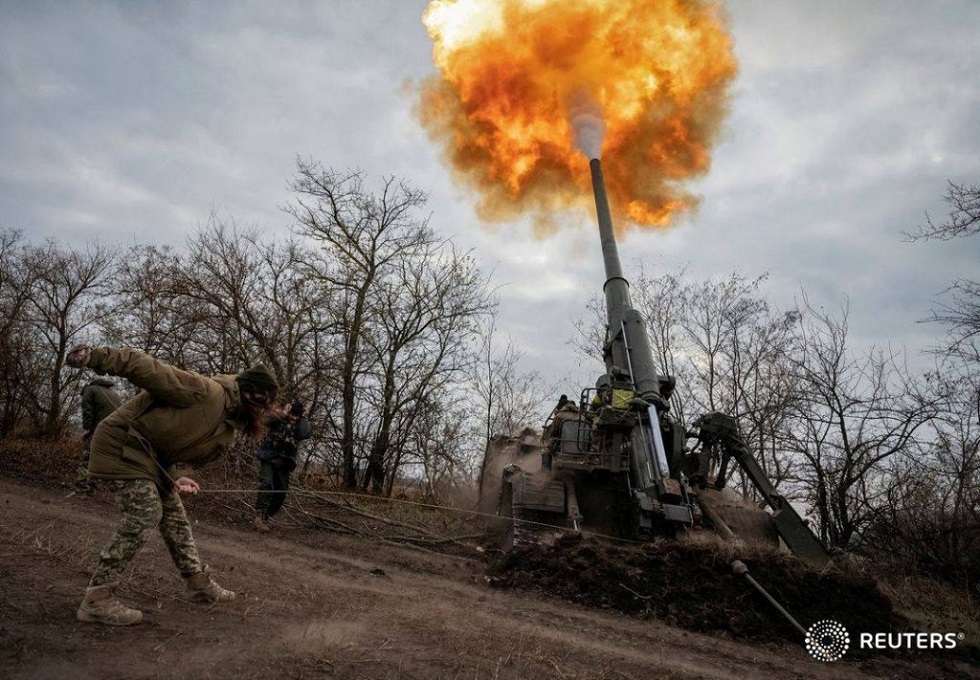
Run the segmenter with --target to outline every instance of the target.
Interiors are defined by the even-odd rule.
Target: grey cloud
[[[0,225],[73,240],[136,240],[175,243],[216,209],[240,222],[279,230],[288,223],[279,207],[290,199],[286,187],[297,154],[340,168],[358,167],[374,178],[395,173],[430,193],[432,224],[475,253],[500,286],[503,329],[529,348],[528,363],[555,376],[578,370],[586,383],[591,372],[565,344],[589,297],[601,290],[603,279],[592,212],[562,217],[563,230],[551,241],[534,241],[526,222],[484,228],[474,216],[475,197],[455,182],[415,119],[409,83],[432,73],[431,46],[420,20],[425,1],[343,0],[328,2],[0,3]],[[628,277],[640,262],[661,270],[687,266],[693,275],[770,274],[766,289],[780,305],[789,306],[802,286],[829,308],[850,296],[854,334],[863,341],[895,341],[918,353],[939,331],[918,323],[948,279],[975,271],[980,243],[907,245],[901,232],[916,229],[926,210],[942,218],[945,181],[980,181],[980,56],[975,46],[980,4],[967,0],[938,3],[737,1],[728,3],[741,69],[723,142],[715,151],[710,173],[693,186],[703,199],[701,209],[668,231],[632,232],[621,245]]]

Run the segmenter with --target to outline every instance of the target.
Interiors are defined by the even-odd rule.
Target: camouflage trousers
[[[191,528],[178,493],[172,493],[163,498],[154,481],[141,480],[109,481],[123,516],[120,525],[108,545],[101,551],[99,563],[91,580],[90,586],[103,585],[117,580],[133,558],[144,545],[151,530],[158,528],[174,562],[183,577],[193,576],[203,570],[193,538]]]
[[[75,475],[74,486],[76,492],[91,495],[95,492],[96,486],[90,475],[89,466],[91,439],[87,438],[84,442],[83,452]]]

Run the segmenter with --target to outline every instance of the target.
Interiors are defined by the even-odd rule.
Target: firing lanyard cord
[[[347,499],[360,499],[407,505],[468,515],[476,517],[503,519],[500,515],[433,504],[340,491],[314,491],[298,488],[283,490],[261,490],[261,493],[290,493],[318,497],[338,496]],[[199,489],[196,495],[203,494],[247,494],[258,493],[257,489]],[[575,532],[582,535],[606,539],[629,544],[640,544],[641,542],[591,531],[579,529]],[[556,530],[565,530],[568,528],[552,524],[537,521],[522,519],[513,521],[527,525]],[[154,462],[172,486],[176,486],[176,482],[162,465],[153,457]]]
[[[405,505],[450,512],[489,519],[504,519],[500,515],[440,505],[400,499],[387,498],[366,494],[353,493],[340,491],[313,491],[297,488],[293,488],[286,490],[262,490],[261,493],[289,493],[323,498],[331,496],[340,497],[344,499],[358,499]],[[586,536],[601,538],[629,544],[641,544],[641,542],[591,531],[578,529],[576,533]],[[255,489],[202,489],[193,495],[210,494],[253,494],[259,491]],[[561,530],[568,530],[568,527],[530,520],[521,519],[516,521],[524,525],[530,525],[548,529]]]

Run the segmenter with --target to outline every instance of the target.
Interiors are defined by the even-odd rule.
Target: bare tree
[[[458,253],[449,241],[428,238],[418,240],[383,272],[372,292],[374,313],[366,339],[373,358],[370,384],[374,384],[373,410],[377,419],[377,429],[372,441],[362,488],[389,493],[421,410],[441,393],[468,376],[474,357],[470,346],[482,317],[492,313],[494,305],[482,276],[470,255]]]
[[[729,385],[733,416],[737,417],[743,437],[770,481],[788,497],[795,495],[785,482],[793,477],[796,465],[793,456],[782,447],[783,434],[789,429],[792,415],[801,395],[801,386],[792,367],[799,343],[796,326],[800,318],[798,312],[773,313],[765,302],[757,301],[741,325],[736,325],[728,353],[731,376]],[[749,493],[749,481],[741,478],[743,492]]]
[[[333,418],[337,368],[333,359],[337,349],[333,346],[335,291],[321,280],[308,276],[308,263],[314,255],[294,240],[278,241],[261,239],[256,229],[242,231],[232,224],[212,216],[210,222],[189,240],[185,263],[175,279],[173,305],[180,310],[183,327],[194,332],[180,344],[185,363],[210,373],[231,373],[259,360],[269,366],[280,381],[282,399],[303,401],[312,425],[312,438],[304,447],[308,461],[319,459],[328,463],[334,448]]]
[[[187,258],[177,292],[178,298],[188,311],[196,315],[195,334],[188,348],[192,365],[207,373],[234,372],[258,360],[264,362],[278,375],[279,370],[277,346],[268,337],[271,313],[268,307],[269,273],[264,267],[256,230],[239,230],[234,222],[228,223],[212,215],[208,223],[189,239]]]
[[[427,200],[424,193],[393,177],[384,178],[377,193],[365,188],[362,175],[357,172],[344,173],[324,168],[317,162],[297,160],[297,175],[291,185],[296,199],[284,209],[296,219],[296,233],[320,245],[319,259],[307,261],[307,274],[334,290],[334,322],[339,341],[340,445],[345,487],[356,488],[358,451],[367,439],[378,441],[378,433],[358,432],[359,411],[363,406],[358,399],[358,390],[365,382],[371,367],[365,347],[377,309],[373,307],[381,299],[376,294],[388,277],[395,275],[406,258],[440,241],[428,228],[427,219],[418,215]],[[380,404],[391,404],[393,397],[381,396]]]
[[[446,494],[465,485],[474,476],[473,459],[467,455],[471,438],[470,427],[472,419],[466,408],[458,406],[453,409],[451,395],[446,395],[445,403],[426,403],[418,410],[411,448],[413,461],[421,470],[421,482],[423,493],[429,498],[444,503]]]
[[[41,415],[40,428],[45,434],[56,434],[64,425],[67,409],[75,395],[70,392],[78,377],[78,371],[63,372],[68,350],[75,344],[91,338],[98,327],[114,310],[109,286],[116,257],[109,248],[96,244],[83,251],[48,241],[38,246],[26,246],[23,255],[23,264],[31,274],[19,283],[25,287],[19,292],[28,298],[22,311],[25,322],[32,329],[41,352],[44,377],[34,393],[32,408]]]
[[[183,312],[183,324],[195,332],[182,346],[186,361],[212,373],[234,372],[255,361],[263,361],[277,375],[287,396],[292,396],[311,381],[313,374],[314,335],[330,325],[325,321],[331,294],[302,273],[301,264],[308,256],[294,243],[264,242],[255,229],[242,231],[212,215],[211,222],[190,238],[184,266],[180,269],[173,290],[173,301]]]
[[[944,292],[947,299],[937,305],[925,321],[938,323],[947,329],[947,342],[938,351],[945,355],[957,356],[971,362],[980,362],[980,281],[965,278],[954,280]],[[946,219],[936,224],[927,213],[927,225],[907,237],[914,241],[935,239],[946,240],[977,235],[980,231],[980,184],[969,185],[950,182],[943,198],[950,208]]]
[[[947,328],[947,339],[944,347],[939,350],[945,354],[959,357],[973,363],[980,362],[980,281],[960,279],[951,284],[946,290],[947,301],[937,304],[927,321],[938,323]]]
[[[980,424],[980,380],[976,371],[980,356],[980,284],[976,280],[958,279],[947,288],[944,300],[935,306],[930,317],[924,320],[945,326],[947,334],[944,343],[933,351],[938,357],[937,369],[929,375],[929,385],[937,396],[938,412],[929,423],[927,433],[915,455],[899,458],[891,468],[886,482],[887,500],[870,533],[873,546],[906,566],[942,576],[968,586],[975,595],[980,593]],[[936,224],[927,214],[927,225],[909,237],[913,241],[934,239],[947,240],[980,234],[980,185],[949,184],[943,199],[950,208],[946,219]]]
[[[119,269],[116,288],[124,311],[103,328],[107,340],[140,348],[182,366],[210,373],[233,373],[257,359],[269,365],[283,384],[283,398],[303,400],[313,424],[313,439],[305,448],[312,459],[329,453],[332,377],[330,337],[332,292],[303,272],[309,254],[293,240],[278,241],[261,239],[255,229],[239,231],[234,224],[212,216],[209,222],[190,237],[186,253],[153,246],[135,246],[128,252]]]
[[[908,235],[911,240],[926,240],[931,239],[948,240],[959,237],[972,235],[980,233],[980,184],[968,185],[955,183],[948,180],[947,191],[942,198],[950,208],[946,220],[936,224],[927,213],[926,217],[927,225],[919,228],[917,232]]]
[[[803,337],[802,353],[795,361],[795,370],[803,388],[802,397],[795,407],[794,426],[785,440],[787,448],[802,457],[799,474],[808,502],[816,514],[822,539],[835,547],[855,547],[862,544],[864,531],[884,502],[883,470],[888,460],[911,449],[916,443],[915,437],[937,412],[936,403],[909,375],[898,354],[873,348],[864,354],[853,354],[848,345],[848,310],[845,302],[838,318],[813,306],[804,298],[801,330]]]
[[[495,316],[491,316],[483,332],[476,373],[472,384],[481,407],[485,442],[499,435],[513,435],[528,427],[532,427],[543,421],[541,409],[547,395],[551,390],[537,371],[524,372],[519,368],[524,352],[510,337],[501,350],[494,343],[497,333]]]
[[[25,262],[25,250],[21,232],[12,230],[0,231],[0,396],[2,411],[0,415],[0,437],[6,437],[21,423],[33,417],[32,396],[42,375],[39,355],[32,328],[26,321],[24,312],[31,294],[35,273]]]
[[[886,501],[868,531],[868,545],[876,554],[905,568],[948,579],[980,596],[980,509],[980,412],[977,407],[980,382],[976,375],[958,374],[940,370],[930,375],[931,386],[940,396],[940,411],[929,424],[929,434],[910,455],[897,457],[887,472],[885,481]]]
[[[169,248],[152,245],[137,245],[130,248],[120,259],[113,286],[120,301],[120,313],[108,319],[101,332],[108,343],[127,345],[182,366],[193,366],[188,349],[197,333],[197,327],[202,321],[198,308],[180,294],[181,282],[185,280],[186,257]]]

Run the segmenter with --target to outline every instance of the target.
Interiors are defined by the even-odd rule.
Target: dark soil
[[[489,572],[493,586],[537,591],[572,602],[656,619],[697,632],[724,633],[740,639],[801,641],[801,634],[745,578],[732,574],[732,552],[714,546],[692,545],[667,541],[641,545],[614,544],[569,534],[550,547],[537,546],[521,548],[491,561]],[[792,556],[754,551],[752,556],[740,558],[750,568],[749,574],[769,592],[805,629],[818,620],[831,619],[842,623],[853,635],[860,632],[893,632],[907,629],[907,624],[894,611],[893,604],[871,577],[852,574],[833,568],[818,572]]]

